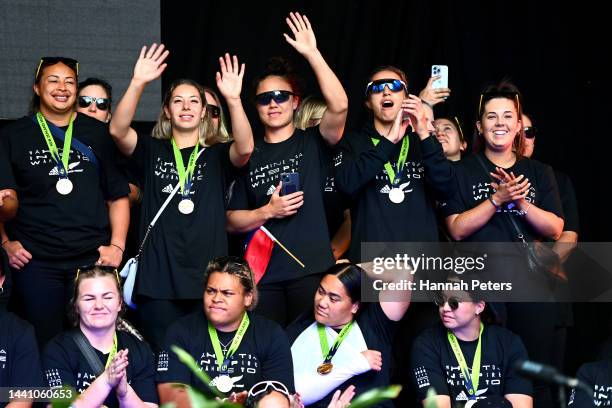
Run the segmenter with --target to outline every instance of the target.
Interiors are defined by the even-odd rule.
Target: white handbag
[[[123,287],[123,299],[126,305],[133,309],[136,309],[136,305],[132,298],[135,284],[138,267],[139,258],[149,235],[156,222],[167,206],[180,188],[180,181],[174,188],[162,205],[148,227],[136,256],[128,260],[120,271],[120,276],[125,279]],[[202,153],[206,149],[202,149],[198,154],[196,161]]]

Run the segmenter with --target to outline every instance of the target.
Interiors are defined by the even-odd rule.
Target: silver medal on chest
[[[405,198],[405,194],[404,192],[401,188],[395,187],[391,189],[389,193],[389,197],[390,201],[396,204],[402,203]]]
[[[67,178],[60,178],[56,183],[56,189],[59,194],[63,195],[67,195],[71,193],[73,189],[73,183]]]
[[[219,391],[223,393],[227,393],[232,390],[233,386],[233,382],[231,378],[227,375],[220,375],[214,379],[215,385],[215,386]]]
[[[194,210],[194,204],[192,200],[188,199],[182,199],[179,203],[178,208],[181,213],[187,215],[187,214],[191,214]]]

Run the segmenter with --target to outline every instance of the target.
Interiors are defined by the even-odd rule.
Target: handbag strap
[[[522,232],[518,224],[510,214],[511,213],[505,213],[505,218],[509,220],[513,228],[516,233],[516,237],[522,242],[524,246],[528,245]],[[481,156],[477,152],[476,157],[478,162],[483,170],[486,176],[489,177],[489,172]]]
[[[87,340],[83,333],[77,328],[71,332],[72,337],[91,369],[93,370],[96,377],[100,375],[104,370],[104,367],[98,356],[91,345]]]
[[[148,226],[140,246],[137,254],[135,258],[137,259],[141,254],[145,243],[146,242],[150,232],[159,218],[166,208],[170,202],[176,194],[180,187],[180,181],[179,181],[164,202]],[[196,157],[196,163],[199,158],[206,148],[201,149]]]

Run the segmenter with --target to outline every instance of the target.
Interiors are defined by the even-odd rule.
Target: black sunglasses
[[[524,131],[525,135],[526,138],[531,139],[535,138],[537,134],[537,128],[532,126],[530,127],[524,127]]]
[[[405,82],[401,80],[397,79],[379,79],[368,83],[366,89],[366,96],[371,93],[378,93],[383,92],[386,86],[391,92],[398,92],[402,90],[408,90]]]
[[[88,108],[91,104],[95,102],[97,109],[105,111],[109,109],[110,105],[110,99],[106,98],[97,98],[89,96],[80,96],[77,98],[78,106],[81,108]]]
[[[78,77],[78,71],[79,65],[77,60],[70,58],[57,56],[59,57],[42,57],[39,62],[37,70],[35,76],[35,83],[39,78],[39,76],[43,67],[43,66],[47,66],[54,65],[61,62],[75,71],[75,72]]]
[[[455,297],[445,297],[444,295],[440,294],[435,294],[434,297],[433,301],[438,307],[442,307],[447,303],[452,310],[457,310],[459,306],[459,303],[463,301]]]
[[[286,102],[293,93],[294,92],[282,90],[275,90],[261,93],[256,95],[255,99],[258,104],[264,106],[269,105],[272,100],[279,104]]]
[[[221,113],[221,110],[219,106],[210,104],[207,104],[206,107],[210,112],[212,118],[219,118]]]

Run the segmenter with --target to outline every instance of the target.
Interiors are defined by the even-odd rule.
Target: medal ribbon
[[[214,349],[219,372],[225,372],[221,368],[225,365],[226,361],[230,359],[238,348],[245,334],[250,322],[247,313],[245,312],[239,327],[227,351],[226,355],[223,354],[217,332],[214,326],[208,321],[208,332]]]
[[[37,112],[36,117],[40,128],[42,132],[49,150],[53,159],[56,163],[58,174],[63,178],[67,178],[68,170],[68,165],[72,138],[74,115],[71,117],[68,128],[66,131],[61,158],[58,149],[45,118],[40,112]]]
[[[105,370],[110,365],[115,356],[117,352],[118,346],[117,333],[116,335],[116,331],[113,336],[113,345],[110,352],[105,365]]]
[[[172,143],[175,161],[176,166],[179,178],[179,182],[181,187],[181,195],[185,196],[189,194],[189,188],[193,175],[198,154],[199,143],[196,144],[190,156],[187,168],[186,170],[184,164],[180,150],[172,138]]]
[[[476,399],[476,392],[478,388],[481,360],[481,342],[484,325],[480,322],[480,329],[477,347],[475,353],[472,366],[472,375],[470,376],[465,358],[461,350],[457,339],[451,331],[448,331],[447,336],[456,359],[459,364],[465,380],[469,398],[471,400]]]
[[[321,324],[317,323],[317,328],[319,336],[322,354],[324,357],[324,363],[330,363],[333,357],[337,351],[339,347],[343,341],[349,333],[353,326],[353,320],[346,325],[342,328],[330,350],[329,346],[325,326]]]
[[[396,168],[400,173],[406,161],[408,155],[410,143],[409,139],[409,135],[405,135],[402,141],[402,145],[400,153],[396,164]],[[384,166],[385,170],[386,170],[390,180],[392,184],[395,179],[395,172],[392,165],[388,161]],[[371,138],[373,144],[376,146],[380,143],[380,139]]]

